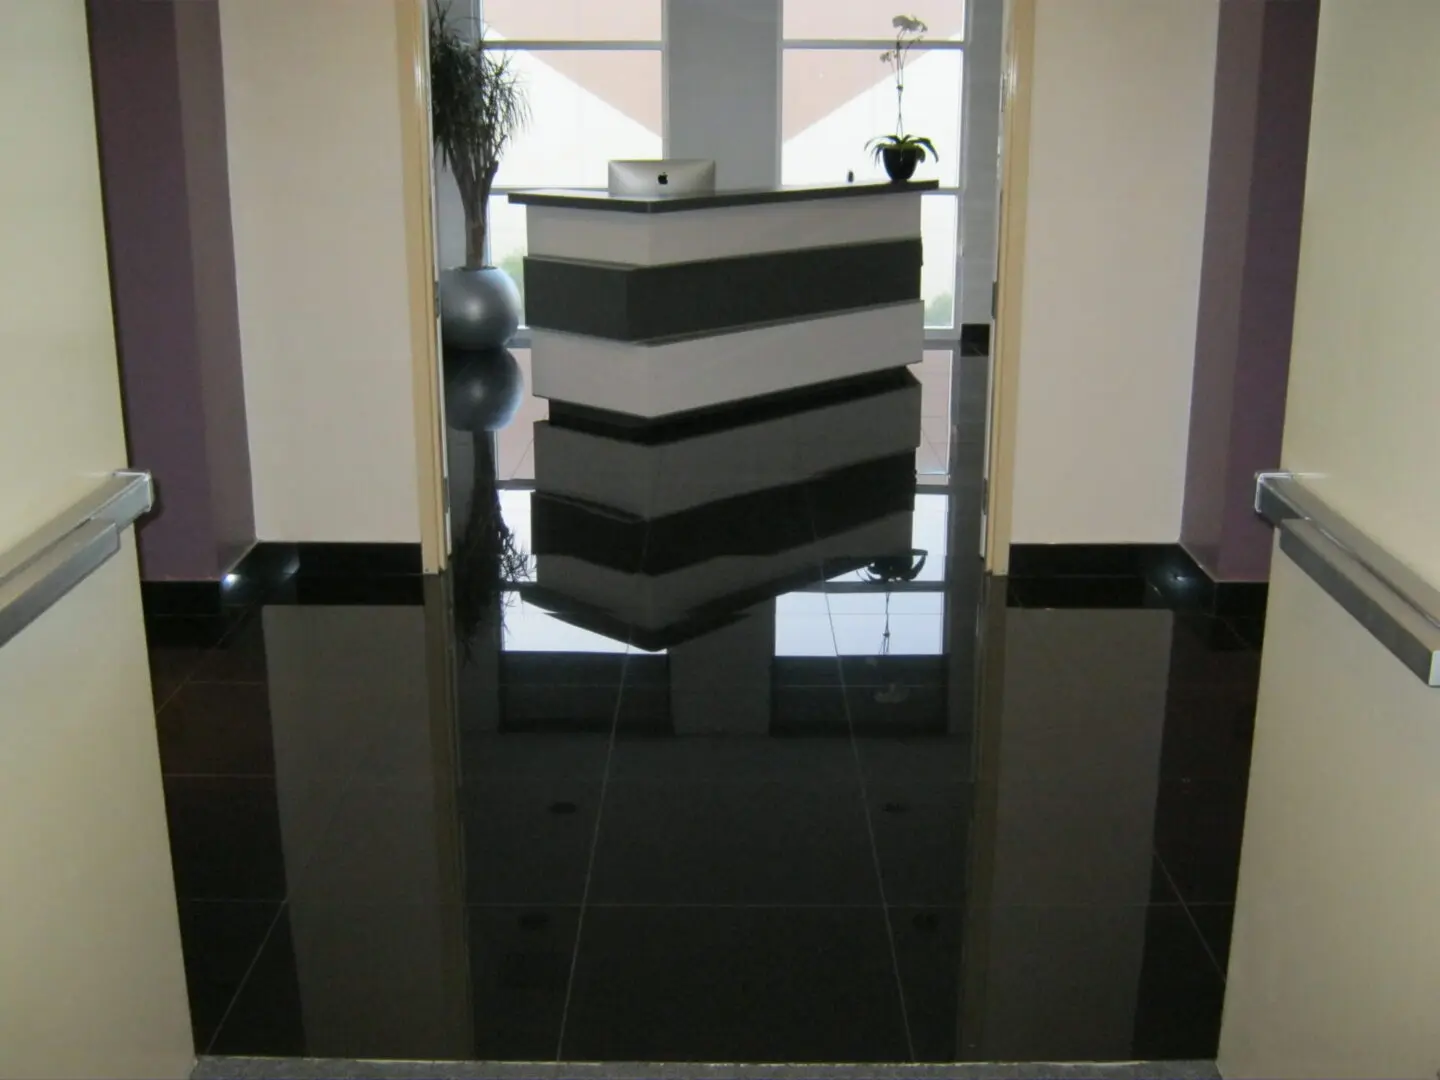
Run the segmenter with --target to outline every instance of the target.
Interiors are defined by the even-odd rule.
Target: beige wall
[[[1114,542],[1174,542],[1179,538],[1206,197],[1218,5],[1215,0],[1039,0],[1036,22],[1012,536],[1017,543]]]
[[[193,1052],[144,637],[134,541],[127,531],[120,551],[0,650],[0,1078],[185,1077],[191,1071]],[[5,0],[0,10],[0,369],[0,550],[7,549],[93,489],[101,477],[126,463],[103,218],[84,0]]]
[[[1427,688],[1283,555],[1275,558],[1220,1064],[1225,1075],[1241,1077],[1433,1077],[1440,1066],[1440,802],[1440,694]],[[1440,583],[1440,508],[1434,466],[1440,458],[1440,370],[1433,353],[1440,330],[1440,205],[1433,192],[1440,165],[1434,104],[1440,93],[1440,7],[1431,0],[1389,0],[1382,4],[1322,3],[1283,465],[1308,474],[1327,500],[1433,583]]]
[[[234,240],[257,535],[260,540],[418,542],[420,530],[403,183],[397,26],[393,0],[221,0],[221,17]]]

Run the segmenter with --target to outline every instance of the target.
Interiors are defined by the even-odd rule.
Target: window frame
[[[957,145],[962,156],[959,163],[960,185],[943,185],[921,196],[928,197],[952,196],[955,200],[955,264],[952,275],[952,318],[950,326],[924,327],[926,342],[958,342],[962,330],[960,289],[963,234],[963,216],[961,204],[963,197],[965,131],[964,84],[962,63],[962,76],[958,87],[960,124],[957,134]],[[892,37],[818,39],[814,38],[782,38],[780,45],[782,67],[785,51],[862,51],[869,48],[881,53],[895,45]],[[966,42],[962,39],[928,39],[914,48],[918,52],[943,51],[965,52]],[[784,88],[781,80],[782,108]],[[782,169],[783,165],[783,138],[782,134]]]
[[[655,40],[619,39],[561,39],[497,38],[494,44],[507,50],[538,52],[658,52],[663,56],[664,38]],[[523,323],[509,344],[510,348],[524,348],[530,345],[530,327]],[[491,198],[504,198],[514,191],[530,190],[530,186],[497,185],[491,189]],[[606,189],[596,186],[576,187],[567,188],[578,191],[602,191]],[[487,250],[487,259],[491,256]]]

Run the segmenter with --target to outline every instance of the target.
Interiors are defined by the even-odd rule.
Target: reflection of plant
[[[914,16],[896,15],[891,22],[896,32],[894,46],[881,54],[880,59],[893,69],[897,102],[897,121],[894,133],[872,139],[867,145],[877,162],[882,159],[886,150],[915,153],[919,161],[925,162],[928,156],[938,161],[938,154],[930,138],[906,134],[903,116],[903,95],[905,88],[905,69],[910,51],[928,33],[928,25]]]
[[[498,489],[494,436],[490,432],[474,432],[475,464],[472,497],[462,533],[456,538],[454,554],[454,609],[457,634],[468,656],[475,636],[487,619],[499,617],[503,606],[501,599],[506,586],[530,578],[530,558],[519,546],[502,513]]]
[[[480,266],[484,259],[489,197],[504,149],[529,118],[527,104],[510,56],[495,54],[486,48],[482,30],[474,42],[467,42],[451,22],[447,8],[432,5],[430,28],[430,80],[434,150],[453,173],[466,218],[466,266]]]
[[[918,548],[901,555],[881,557],[868,564],[859,572],[867,581],[885,583],[885,620],[879,656],[889,656],[891,643],[890,614],[891,587],[895,582],[916,580],[925,567],[928,553]],[[891,683],[874,695],[876,702],[883,704],[899,704],[909,698],[909,689],[896,683]]]

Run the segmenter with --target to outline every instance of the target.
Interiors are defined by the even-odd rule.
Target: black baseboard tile
[[[1009,577],[1015,578],[1096,577],[1144,577],[1153,566],[1172,556],[1179,545],[1157,544],[1011,544]]]
[[[424,569],[420,543],[352,543],[304,542],[292,545],[296,556],[296,575],[301,578],[334,577],[362,578],[421,575]]]
[[[170,618],[174,617],[217,618],[228,610],[250,606],[293,571],[293,553],[281,550],[284,546],[255,544],[228,570],[216,578],[196,580],[141,580],[143,610],[147,618]]]
[[[141,581],[142,605],[152,643],[211,645],[226,635],[235,623],[234,615],[262,603],[420,603],[423,562],[419,544],[262,542],[254,545],[223,577],[217,579]]]
[[[424,578],[419,574],[397,574],[368,576],[308,575],[302,573],[294,576],[264,601],[268,605],[381,606],[420,606],[424,604]]]
[[[1224,617],[1247,618],[1263,618],[1268,600],[1268,582],[1216,582],[1215,587],[1214,613]]]
[[[1250,618],[1263,614],[1268,593],[1267,582],[1215,582],[1180,544],[1090,544],[1034,545],[1024,544],[1012,546],[1007,602],[1014,607],[1095,608],[1157,608],[1223,617]]]
[[[209,580],[161,580],[141,582],[142,607],[147,616],[164,617],[217,617],[223,609],[223,585],[220,579]]]
[[[962,355],[973,356],[990,356],[991,340],[991,323],[967,323],[961,325],[959,341]]]

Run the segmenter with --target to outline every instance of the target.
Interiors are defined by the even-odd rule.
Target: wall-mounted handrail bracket
[[[1440,591],[1387,551],[1317,495],[1298,474],[1266,471],[1257,475],[1255,512],[1280,530],[1280,549],[1429,687],[1440,687]]]
[[[11,640],[119,550],[121,532],[154,506],[153,482],[149,473],[120,470],[110,475],[94,490],[8,550],[0,553],[0,647]]]

